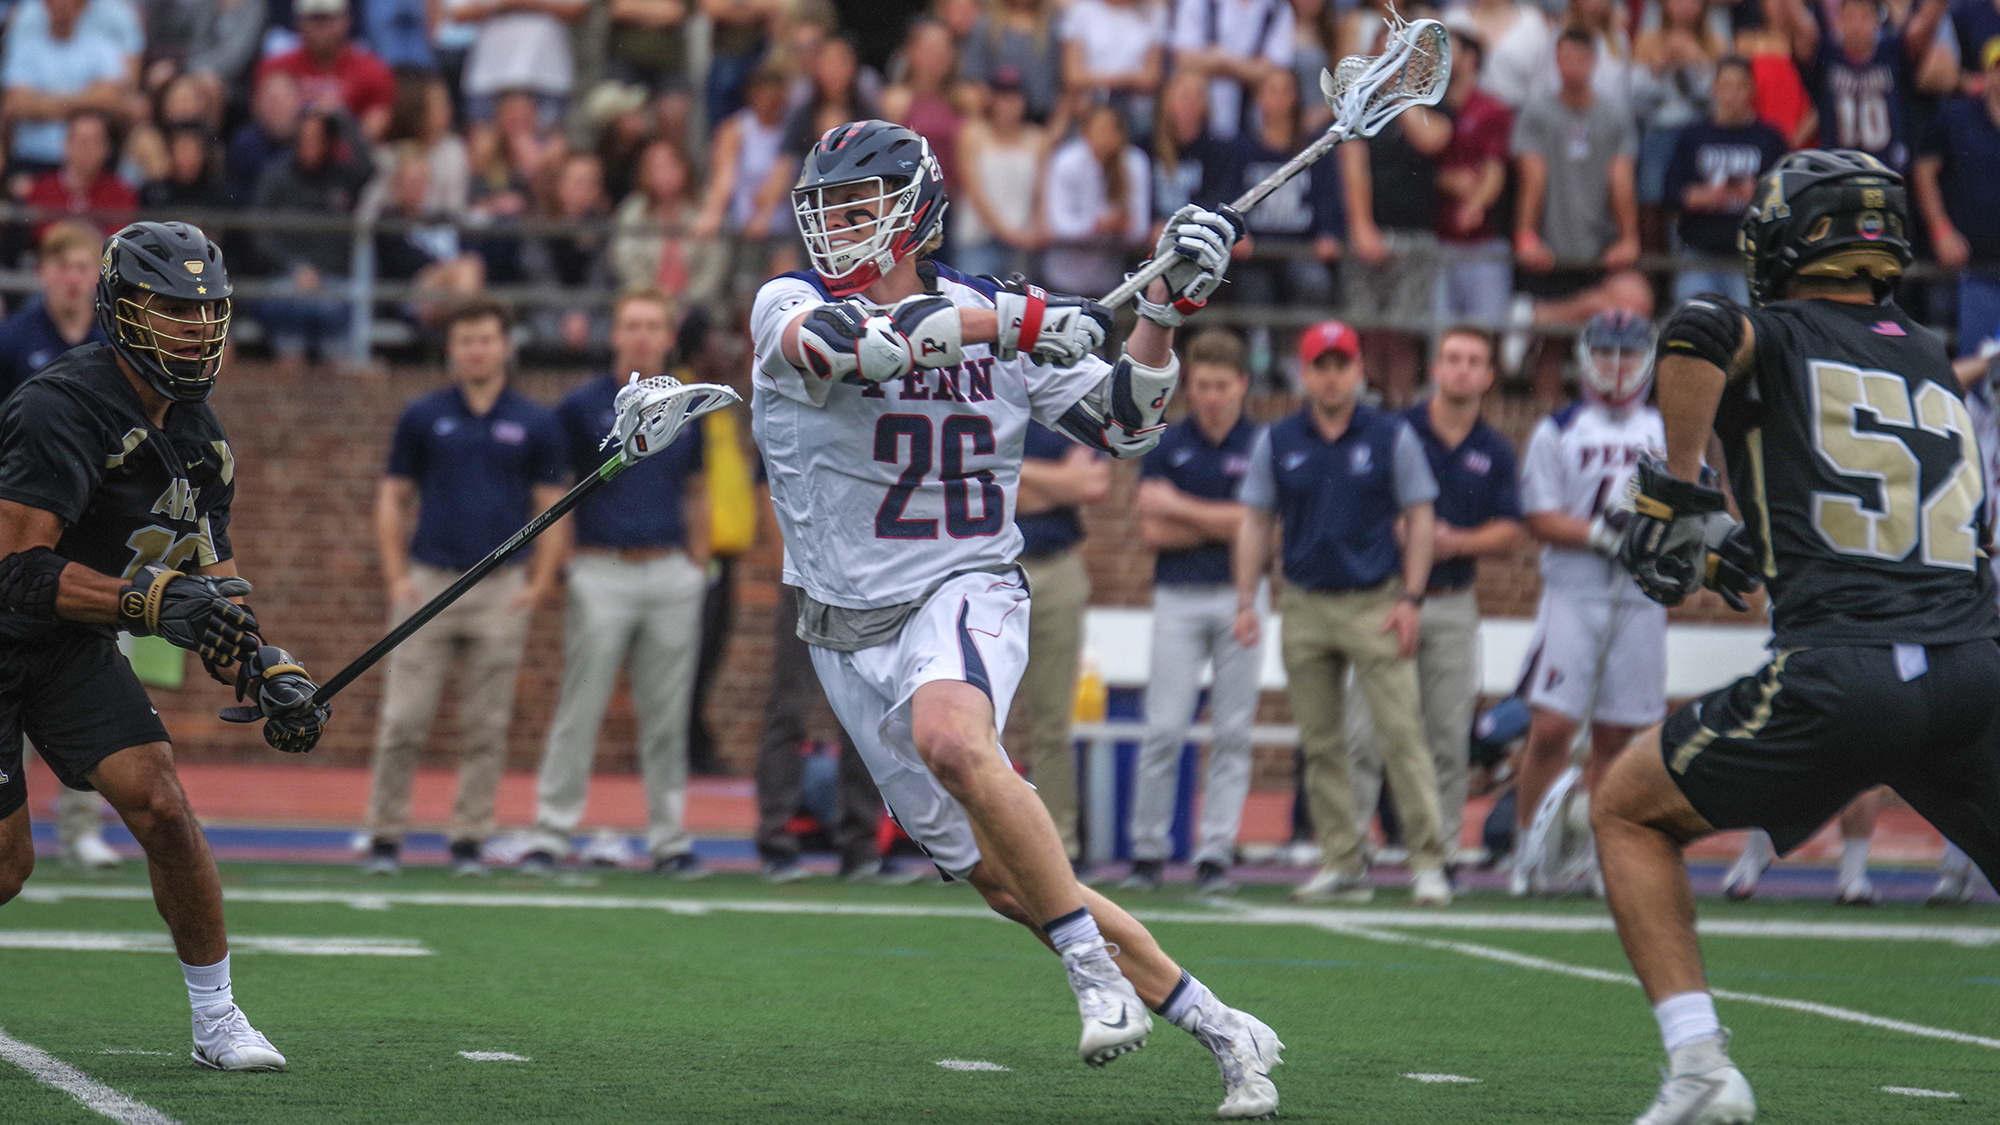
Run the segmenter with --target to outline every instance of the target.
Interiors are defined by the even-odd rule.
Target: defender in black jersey
[[[1732,1063],[1704,981],[1682,846],[1719,829],[1763,827],[1781,852],[1794,848],[1859,792],[1888,783],[1991,874],[2000,874],[2000,624],[1987,557],[1983,475],[1972,422],[1943,346],[1888,300],[1910,256],[1902,178],[1863,152],[1814,150],[1788,155],[1761,183],[1741,231],[1756,309],[1700,298],[1679,309],[1663,331],[1658,379],[1669,461],[1645,467],[1621,556],[1648,594],[1673,605],[1704,582],[1742,592],[1760,581],[1770,589],[1775,654],[1760,672],[1686,706],[1632,743],[1600,784],[1592,811],[1608,898],[1627,953],[1654,1006],[1672,1067],[1642,1125],[1711,1125],[1755,1119],[1751,1087]],[[1696,482],[1711,427],[1721,439],[1742,524],[1728,517],[1722,493]]]
[[[315,687],[291,656],[259,639],[255,617],[239,601],[251,588],[237,573],[227,532],[236,468],[226,434],[206,400],[213,389],[230,321],[230,287],[220,253],[201,231],[184,223],[145,223],[129,226],[110,239],[103,253],[97,300],[98,322],[113,343],[75,348],[26,383],[0,409],[0,904],[16,896],[34,866],[23,757],[24,734],[67,787],[102,792],[146,851],[158,905],[182,962],[193,1009],[194,1059],[225,1070],[281,1070],[287,1062],[233,1004],[219,882],[212,857],[176,777],[168,735],[115,641],[116,631],[159,636],[199,654],[206,668],[247,702],[223,714],[233,721],[265,720],[265,739],[283,751],[309,751],[323,729],[327,709],[310,701]]]

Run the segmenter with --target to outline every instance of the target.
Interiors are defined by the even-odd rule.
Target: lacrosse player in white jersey
[[[1526,678],[1532,720],[1519,768],[1514,894],[1572,890],[1594,874],[1594,847],[1588,834],[1587,795],[1604,768],[1635,732],[1665,715],[1665,608],[1645,596],[1614,557],[1626,515],[1621,503],[1640,457],[1665,449],[1662,416],[1646,403],[1654,361],[1655,331],[1647,320],[1627,310],[1610,310],[1594,316],[1577,340],[1583,398],[1538,423],[1523,464],[1521,498],[1527,528],[1545,544],[1540,563],[1543,586]],[[1590,751],[1582,768],[1570,767],[1570,748],[1584,722],[1590,722]]]
[[[940,168],[924,140],[907,128],[864,120],[830,129],[807,156],[792,201],[814,269],[767,281],[752,308],[754,423],[786,545],[785,582],[800,589],[799,626],[827,695],[897,819],[948,876],[968,880],[998,913],[1027,925],[1062,957],[1083,1021],[1080,1056],[1095,1067],[1145,1044],[1152,1007],[1213,1051],[1227,1091],[1218,1116],[1254,1119],[1275,1111],[1279,1096],[1268,1074],[1284,1045],[1257,1019],[1228,1007],[1171,960],[1133,917],[1077,881],[1049,814],[1000,749],[994,716],[1006,714],[1026,660],[1029,591],[1014,560],[1021,544],[1013,511],[1026,427],[1031,417],[1088,446],[1128,459],[1152,449],[1178,373],[1172,330],[1219,286],[1236,233],[1226,216],[1189,206],[1168,220],[1155,254],[1176,256],[1174,266],[1138,303],[1141,318],[1116,365],[1089,354],[1105,340],[1111,313],[1093,301],[970,277],[920,259],[938,243],[946,204]]]

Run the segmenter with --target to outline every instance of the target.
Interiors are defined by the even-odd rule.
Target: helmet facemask
[[[128,288],[114,297],[113,321],[118,351],[131,361],[154,388],[177,402],[204,402],[214,390],[232,315],[232,301],[228,298],[211,301],[180,299]]]
[[[798,225],[815,269],[835,296],[846,296],[865,290],[915,249],[915,231],[926,217],[917,213],[921,191],[917,177],[881,177],[794,189],[793,202]]]
[[[1576,349],[1583,389],[1589,397],[1611,411],[1621,413],[1643,402],[1650,387],[1655,359],[1656,335],[1649,321],[1630,312],[1619,310],[1595,316],[1577,338]]]

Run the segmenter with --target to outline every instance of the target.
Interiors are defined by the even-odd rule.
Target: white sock
[[[1860,838],[1843,838],[1839,875],[1839,881],[1843,884],[1855,882],[1865,878],[1871,843],[1871,839],[1867,837]]]
[[[1192,1034],[1196,1031],[1200,1013],[1213,1010],[1220,1005],[1207,987],[1184,969],[1178,984],[1156,1011],[1171,1022]]]
[[[1711,994],[1705,991],[1690,991],[1670,996],[1655,1005],[1654,1011],[1666,1050],[1671,1057],[1682,1048],[1706,1038],[1719,1037],[1721,1030]]]
[[[198,1013],[215,1007],[233,1004],[230,974],[230,957],[226,954],[219,962],[206,966],[192,966],[185,963],[181,964],[192,1008]]]
[[[1087,943],[1101,940],[1099,929],[1087,906],[1044,924],[1042,928],[1052,944],[1059,952],[1079,943]]]

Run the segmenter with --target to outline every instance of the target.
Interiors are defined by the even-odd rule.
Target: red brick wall
[[[242,570],[258,587],[251,600],[272,640],[291,649],[324,679],[374,642],[385,629],[385,607],[370,526],[373,496],[395,419],[408,400],[443,384],[437,369],[399,368],[384,375],[284,374],[265,366],[239,361],[228,371],[214,401],[236,449],[238,495],[230,535]],[[777,550],[767,542],[738,567],[739,607],[726,666],[708,710],[734,773],[748,773],[765,695]],[[1151,556],[1139,549],[1129,506],[1137,466],[1121,463],[1111,498],[1086,512],[1090,536],[1086,551],[1098,605],[1145,605],[1149,598]],[[183,756],[206,761],[272,758],[255,726],[230,726],[215,718],[231,693],[209,681],[192,661],[187,685],[153,694]],[[538,612],[521,680],[509,750],[509,768],[534,768],[552,710],[561,668],[560,607]],[[326,738],[299,766],[364,764],[371,748],[382,677],[379,667],[339,696]],[[1486,614],[1531,615],[1538,588],[1531,548],[1514,559],[1482,567],[1478,593]],[[630,699],[621,688],[605,727],[599,765],[614,772],[635,770]],[[515,384],[540,401],[552,403],[584,376],[578,373],[527,372]],[[1497,400],[1490,416],[1519,445],[1538,414],[1523,401]],[[450,694],[426,753],[426,765],[453,762],[456,728]],[[1713,595],[1705,594],[1675,618],[1705,620],[1730,616]],[[1267,719],[1280,722],[1286,713],[1281,693],[1272,695],[1264,708]],[[822,736],[831,732],[830,718],[822,709],[817,725]],[[1259,414],[1269,417],[1286,406],[1260,403]]]

